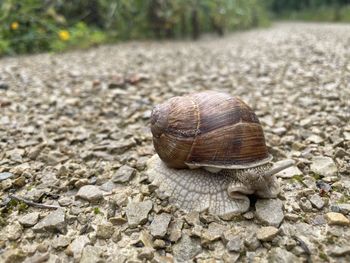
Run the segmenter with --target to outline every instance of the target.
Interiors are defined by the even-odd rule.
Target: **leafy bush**
[[[72,0],[68,1],[56,0],[45,1],[39,0],[1,0],[0,5],[0,21],[2,25],[0,32],[0,54],[12,54],[29,53],[45,51],[60,51],[70,48],[85,47],[110,41],[132,39],[159,38],[180,38],[187,37],[198,38],[201,33],[214,32],[222,35],[227,31],[263,25],[268,22],[267,15],[259,0],[88,0]]]

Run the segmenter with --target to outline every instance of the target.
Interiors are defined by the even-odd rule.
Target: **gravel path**
[[[0,195],[2,199],[0,209],[0,262],[146,262],[178,262],[194,260],[198,262],[320,262],[350,262],[350,256],[350,69],[350,25],[282,23],[269,28],[234,34],[223,39],[204,39],[198,42],[134,42],[56,55],[47,54],[0,59]],[[211,214],[185,213],[169,205],[165,196],[149,183],[145,174],[146,162],[154,152],[149,127],[149,119],[152,106],[173,96],[208,89],[222,90],[239,96],[255,110],[262,123],[270,151],[276,159],[292,158],[298,163],[279,175],[283,193],[275,200],[257,200],[248,213],[232,218],[220,218]],[[26,200],[45,205],[27,204]]]

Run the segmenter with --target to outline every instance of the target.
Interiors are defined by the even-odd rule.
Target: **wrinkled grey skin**
[[[207,210],[211,213],[219,215],[238,214],[246,212],[249,208],[250,202],[247,195],[254,194],[263,198],[273,198],[277,196],[280,191],[279,184],[275,174],[280,171],[292,165],[292,161],[288,161],[278,166],[274,166],[270,163],[257,167],[245,169],[224,169],[213,173],[203,169],[176,169],[168,168],[160,159],[158,155],[154,155],[147,163],[148,168],[146,173],[153,183],[159,186],[160,190],[169,197],[169,201],[185,211],[202,211]]]

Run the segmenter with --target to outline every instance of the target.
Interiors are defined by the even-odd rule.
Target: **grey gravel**
[[[284,218],[283,208],[283,204],[281,200],[277,199],[261,199],[256,202],[255,207],[256,205],[256,212],[257,218],[265,224],[278,227],[280,225]]]
[[[148,200],[147,201],[139,202],[130,202],[126,208],[126,214],[129,226],[132,227],[136,227],[140,224],[145,224],[147,221],[149,212],[150,212],[153,206],[152,201]]]
[[[311,171],[315,173],[326,177],[329,176],[333,176],[337,175],[337,167],[332,158],[323,156],[317,156],[312,159],[312,162],[310,167]]]
[[[90,202],[96,202],[100,201],[103,197],[103,193],[105,193],[96,186],[92,185],[85,185],[80,188],[76,195],[76,197],[86,200]]]
[[[132,168],[126,165],[122,165],[124,166],[120,167],[113,177],[112,180],[113,182],[118,183],[125,183],[130,181],[134,176],[136,171]]]
[[[311,204],[318,209],[322,209],[324,205],[324,201],[323,200],[319,195],[320,194],[315,194],[311,196],[310,199]]]
[[[179,242],[174,245],[173,248],[174,255],[175,259],[179,262],[185,262],[191,260],[198,254],[202,251],[202,250],[199,239],[189,237],[188,235],[183,235]]]
[[[2,181],[10,178],[14,176],[12,173],[7,172],[4,172],[0,173],[0,181]]]
[[[33,213],[29,213],[19,218],[19,220],[20,224],[26,227],[30,227],[35,225],[38,222],[40,214],[39,212],[31,212]]]
[[[168,227],[169,224],[171,219],[171,215],[166,213],[163,213],[159,215],[155,215],[155,216],[150,226],[150,233],[156,238],[162,238],[166,235]]]
[[[64,234],[66,233],[67,229],[67,224],[65,218],[65,211],[62,209],[56,209],[58,210],[52,212],[44,218],[38,223],[33,227],[33,230],[37,232],[45,232],[47,231],[55,233],[58,232]]]

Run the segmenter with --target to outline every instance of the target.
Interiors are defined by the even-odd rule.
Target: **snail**
[[[250,203],[247,195],[254,194],[262,198],[275,198],[280,191],[279,182],[274,174],[294,164],[293,160],[285,160],[276,165],[271,162],[272,158],[268,151],[265,141],[264,133],[258,118],[251,108],[238,97],[233,97],[225,93],[213,91],[206,91],[183,96],[174,97],[163,103],[154,107],[151,116],[151,130],[153,137],[153,142],[156,153],[147,163],[147,173],[151,181],[158,185],[163,192],[169,196],[169,201],[174,203],[185,211],[202,211],[207,210],[211,213],[221,215],[242,213],[248,211]]]

